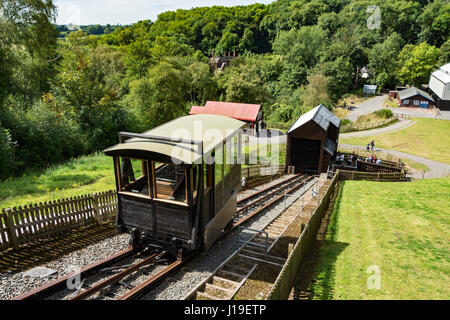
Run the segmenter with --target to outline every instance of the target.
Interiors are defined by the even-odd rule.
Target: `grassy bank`
[[[100,153],[81,157],[60,165],[56,165],[40,171],[26,173],[21,177],[13,178],[0,182],[0,209],[10,207],[53,200],[95,192],[107,191],[115,188],[114,172],[111,158]]]
[[[414,118],[417,122],[413,125],[405,129],[381,135],[368,136],[357,138],[349,138],[339,139],[341,144],[364,146],[372,140],[375,140],[376,147],[392,150],[396,150],[407,153],[416,155],[433,160],[445,163],[450,164],[450,153],[447,151],[450,144],[450,121],[446,120],[441,120]]]
[[[361,181],[344,181],[335,203],[325,240],[320,248],[318,263],[308,289],[312,299],[448,299],[450,295],[449,283],[450,267],[450,254],[448,250],[448,240],[450,236],[450,219],[447,211],[450,206],[450,178],[423,180],[410,183],[385,183]],[[376,265],[380,271],[380,289],[368,289],[368,280],[374,273],[368,273],[367,269]]]

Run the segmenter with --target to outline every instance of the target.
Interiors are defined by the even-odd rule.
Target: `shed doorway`
[[[302,139],[298,138],[293,138],[291,143],[291,157],[290,161],[291,165],[295,166],[295,172],[313,171],[317,172],[320,160],[320,150],[321,144],[319,140]]]

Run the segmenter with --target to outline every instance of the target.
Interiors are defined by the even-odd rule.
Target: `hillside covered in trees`
[[[420,85],[428,82],[429,73],[437,66],[450,61],[450,2],[446,0],[429,1],[425,0],[278,0],[269,5],[258,4],[233,7],[207,7],[161,13],[156,21],[141,21],[130,26],[99,31],[74,31],[61,38],[62,28],[55,25],[57,11],[52,0],[0,0],[0,180],[21,173],[30,168],[43,166],[102,149],[117,142],[117,132],[122,130],[140,132],[187,113],[192,105],[203,105],[208,99],[263,104],[267,121],[286,123],[320,103],[330,108],[344,95],[361,87],[365,82],[360,79],[356,83],[356,76],[362,66],[369,66],[370,78],[366,81],[382,88],[391,88],[398,84]],[[217,56],[237,50],[238,57],[224,72],[211,72],[209,62],[212,52]],[[381,18],[379,27],[369,29],[368,24],[377,12],[372,5],[378,6]]]

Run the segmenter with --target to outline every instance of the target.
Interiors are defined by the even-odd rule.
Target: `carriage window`
[[[219,146],[215,151],[215,185],[219,184],[223,179],[224,161],[224,157],[223,146]]]
[[[149,189],[148,168],[148,164],[146,160],[133,159],[129,158],[121,157],[119,160],[119,171],[120,191],[130,192],[146,196],[150,196]]]
[[[238,149],[239,149],[239,136],[237,135],[233,137],[231,141],[232,141],[232,164],[238,164],[239,160],[238,158],[240,153]]]
[[[232,153],[231,147],[232,149],[231,140],[224,144],[224,150],[223,154],[224,158],[224,177],[231,171],[232,159]]]
[[[152,162],[153,169],[155,174],[154,175],[155,197],[160,199],[164,199],[173,200],[181,202],[186,202],[186,172],[184,167],[178,166],[173,164],[156,162]]]

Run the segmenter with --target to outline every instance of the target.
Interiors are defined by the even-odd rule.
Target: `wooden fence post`
[[[16,250],[19,248],[17,236],[15,230],[14,222],[13,219],[10,208],[9,208],[5,210],[5,211],[7,230],[9,241],[12,247]]]
[[[92,196],[93,209],[94,219],[98,222],[96,223],[101,224],[102,222],[102,220],[100,216],[99,207],[98,195],[97,193],[93,193]]]

